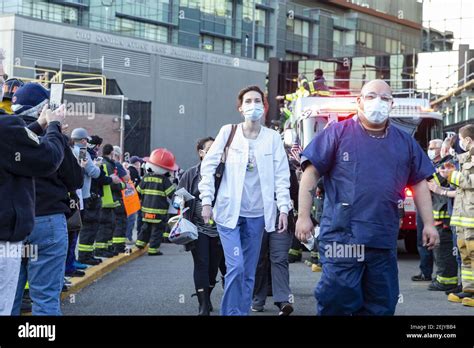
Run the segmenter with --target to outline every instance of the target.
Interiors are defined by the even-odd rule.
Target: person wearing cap
[[[61,207],[58,198],[62,189],[60,186],[54,193],[55,200],[39,202],[41,191],[33,177],[47,177],[55,175],[63,162],[67,144],[61,132],[61,124],[65,116],[63,107],[54,112],[45,107],[35,121],[27,127],[24,121],[19,117],[6,116],[5,112],[0,117],[0,175],[2,179],[0,185],[0,194],[2,198],[0,205],[1,216],[0,223],[0,244],[3,248],[9,244],[9,249],[20,248],[25,241],[38,246],[35,262],[27,262],[28,270],[32,285],[31,296],[35,298],[33,314],[50,314],[59,308],[59,295],[62,285],[61,264],[64,265],[66,243],[64,239],[65,213],[46,214],[50,216],[39,216],[38,212],[53,209],[68,209],[68,205]],[[0,315],[11,315],[21,269],[21,250],[19,249],[18,257],[6,256],[0,257]],[[3,77],[0,75],[0,101],[3,94]],[[46,242],[52,239],[51,234],[55,236],[54,243]]]
[[[141,197],[142,206],[141,206],[143,225],[137,237],[136,246],[142,250],[149,242],[148,255],[152,256],[159,255],[163,255],[159,248],[167,225],[168,217],[169,199],[171,199],[176,189],[175,185],[171,183],[170,179],[165,174],[176,171],[178,167],[176,164],[175,157],[169,150],[162,148],[153,150],[146,164],[146,173],[143,179],[139,185],[137,191]]]
[[[129,165],[128,170],[129,171],[131,180],[135,187],[138,187],[141,181],[141,166],[144,162],[140,157],[136,156],[132,156],[129,161]],[[137,222],[137,229],[140,230],[142,223],[141,218],[142,220],[141,209],[138,212],[131,215],[127,218],[127,226],[126,237],[131,244],[133,241],[133,230],[136,220]]]
[[[100,175],[100,168],[95,164],[87,150],[87,144],[91,139],[86,129],[82,128],[75,128],[71,133],[71,137],[73,144],[73,151],[84,169],[84,182],[81,191],[82,202],[81,210],[81,214],[84,215],[82,211],[86,205],[89,205],[91,200],[91,179],[97,179]],[[75,261],[75,250],[78,238],[78,232],[73,232],[71,236],[69,251],[68,261],[66,265],[66,275],[77,276],[83,275],[81,271],[77,271],[74,265]]]
[[[18,89],[24,85],[24,82],[16,78],[12,78],[6,80],[3,86],[3,100],[0,100],[0,109],[4,109],[6,113],[10,114],[14,113],[13,112],[11,108],[13,95],[15,94]]]
[[[34,315],[60,315],[60,292],[62,287],[67,249],[67,234],[65,221],[71,214],[68,192],[73,191],[81,187],[83,178],[81,168],[68,145],[68,140],[65,135],[61,135],[63,139],[63,159],[57,171],[49,175],[36,178],[35,183],[35,226],[26,243],[38,246],[38,254],[36,259],[25,260],[21,266],[14,305],[12,311],[12,315],[20,315],[25,284],[29,283],[29,294],[33,302],[32,310]],[[22,118],[33,130],[44,122],[41,115],[38,119],[39,107],[47,108],[47,100],[49,96],[49,91],[39,84],[28,83],[17,90],[12,97],[18,118]],[[64,114],[64,106],[56,112]],[[37,134],[43,136],[40,128]]]

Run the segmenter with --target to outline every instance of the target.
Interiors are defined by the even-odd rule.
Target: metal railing
[[[26,82],[36,82],[41,84],[48,89],[51,83],[65,83],[65,92],[74,91],[78,92],[85,91],[99,93],[106,96],[107,78],[103,75],[97,74],[76,72],[59,70],[60,71],[49,69],[17,65],[12,66],[17,69],[32,71],[34,72],[34,78],[18,76],[16,77]]]

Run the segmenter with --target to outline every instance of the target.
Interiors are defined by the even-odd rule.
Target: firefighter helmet
[[[11,78],[7,80],[6,80],[3,87],[4,95],[4,100],[12,100],[14,94],[18,89],[24,85],[24,82],[16,78]]]
[[[164,148],[160,148],[152,151],[148,160],[150,163],[170,171],[175,171],[179,168],[176,162],[175,155],[174,157],[173,153],[168,150]]]

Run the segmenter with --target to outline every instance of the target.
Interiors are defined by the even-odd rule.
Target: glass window
[[[210,51],[213,51],[214,47],[213,37],[203,35],[201,41],[201,45],[202,49]]]
[[[302,27],[302,36],[306,38],[310,37],[309,36],[309,23],[305,21],[301,23],[303,24]]]
[[[261,47],[257,46],[256,49],[255,55],[255,59],[263,61],[267,60],[266,59],[266,49],[263,47]]]
[[[334,43],[340,45],[342,42],[342,38],[343,34],[342,31],[338,30],[334,30],[333,37],[333,39]]]

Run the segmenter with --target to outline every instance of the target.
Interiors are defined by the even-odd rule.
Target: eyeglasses
[[[380,94],[372,93],[372,92],[361,96],[366,100],[373,100],[377,98],[378,97],[380,97],[381,100],[385,102],[390,102],[394,99],[393,98],[390,94]]]

